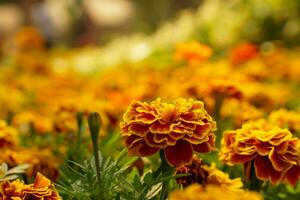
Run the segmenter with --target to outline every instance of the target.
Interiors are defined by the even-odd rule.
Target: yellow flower
[[[217,169],[215,163],[212,163],[211,166],[204,165],[203,167],[208,173],[209,174],[207,184],[211,185],[215,185],[225,187],[231,190],[239,190],[242,188],[243,184],[241,180],[241,178],[230,179],[229,174]]]
[[[236,128],[240,128],[245,122],[260,119],[264,116],[264,112],[260,109],[253,106],[247,102],[245,101],[240,101],[233,99],[231,100],[223,102],[225,103],[223,104],[221,113],[224,118],[227,117],[231,117],[233,121],[235,129]]]
[[[274,184],[280,182],[280,181],[295,185],[300,177],[300,140],[292,136],[292,135],[287,129],[283,129],[271,126],[262,120],[260,121],[250,122],[243,125],[241,129],[233,130],[224,132],[224,136],[221,143],[220,160],[221,160],[230,165],[239,164],[244,164],[246,175],[249,178],[250,168],[253,165],[255,169],[255,173],[257,178],[265,181],[269,180]]]
[[[17,131],[13,128],[7,125],[5,121],[0,120],[0,150],[2,150],[6,148],[14,148],[18,146],[18,144],[19,144]]]
[[[277,107],[285,105],[291,97],[292,93],[291,94],[291,90],[287,85],[283,84],[275,83],[270,84],[268,83],[255,82],[251,82],[248,84],[243,85],[243,93],[246,100],[252,105],[265,111],[270,111]]]
[[[202,186],[197,184],[193,184],[183,190],[178,190],[171,193],[169,197],[169,200],[222,200],[226,199],[233,200],[262,200],[262,198],[258,193],[247,191],[241,190],[237,191],[229,190],[228,188],[215,186],[216,185],[210,185],[206,187],[202,187]]]
[[[60,133],[62,132],[66,132],[70,133],[71,132],[75,132],[77,129],[77,123],[76,118],[77,108],[74,106],[61,106],[57,111],[53,120],[53,125],[55,130]]]
[[[300,112],[293,111],[289,111],[285,109],[280,109],[278,110],[272,111],[269,116],[268,119],[269,122],[282,128],[287,128],[293,133],[300,133]]]
[[[29,185],[24,184],[23,182],[18,179],[9,183],[8,181],[0,183],[0,200],[9,200],[7,199],[19,200],[62,200],[62,199],[57,192],[53,184],[51,184],[51,181],[38,172],[37,174],[34,183]]]
[[[123,122],[121,122],[122,135],[125,140],[125,144],[128,149],[130,155],[143,156],[149,156],[157,152],[158,150],[163,149],[167,160],[171,166],[178,166],[192,162],[193,151],[200,152],[208,152],[214,149],[215,136],[213,132],[216,130],[216,124],[205,110],[202,102],[191,99],[178,99],[173,103],[166,103],[158,99],[149,104],[137,101],[132,102],[123,117]]]
[[[18,127],[20,131],[21,132],[25,130],[25,132],[30,131],[30,126],[32,125],[36,133],[41,134],[50,133],[52,130],[52,123],[49,117],[49,116],[42,115],[38,113],[31,111],[26,111],[16,114],[13,118],[13,126]]]

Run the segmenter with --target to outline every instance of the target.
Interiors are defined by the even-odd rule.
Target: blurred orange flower
[[[27,27],[23,27],[15,36],[15,40],[17,48],[22,51],[35,50],[42,50],[44,47],[45,42],[43,37],[39,31],[35,28],[34,27],[26,26]]]
[[[280,110],[275,110],[271,112],[268,118],[268,120],[269,122],[282,128],[288,128],[292,133],[296,133],[300,134],[300,112],[294,111],[289,111],[285,109],[278,109]]]
[[[14,148],[18,146],[18,144],[19,144],[17,131],[13,128],[8,126],[7,125],[5,121],[0,120],[0,150],[7,148]]]
[[[27,185],[18,179],[14,181],[10,182],[7,181],[0,184],[0,200],[6,200],[10,199],[21,200],[62,200],[62,199],[57,192],[53,184],[51,184],[51,181],[42,175],[43,174],[38,173],[33,184]]]
[[[173,166],[178,166],[192,162],[193,151],[200,152],[208,152],[214,149],[215,136],[213,132],[216,130],[216,124],[213,120],[207,113],[202,102],[191,99],[184,99],[180,98],[173,103],[162,102],[160,98],[150,103],[150,104],[137,101],[132,102],[123,117],[123,122],[121,122],[122,136],[123,136],[130,155],[143,156],[149,156],[157,152],[158,150],[163,149],[168,163]]]
[[[13,150],[9,149],[5,149],[1,152],[0,157],[0,163],[6,162],[10,167],[13,167],[22,164],[30,164],[30,166],[26,171],[26,175],[30,178],[34,177],[38,171],[42,173],[52,180],[56,180],[58,177],[58,168],[60,161],[59,159],[54,157],[53,153],[49,149],[23,148],[18,148],[20,149],[15,149]]]
[[[202,44],[196,41],[191,41],[191,42],[179,44],[176,47],[175,56],[174,54],[175,59],[180,61],[182,60],[186,61],[191,64],[196,63],[202,62],[202,61],[207,59],[211,57],[212,53],[212,49],[208,46],[204,44]]]
[[[258,54],[258,48],[255,44],[247,43],[242,43],[232,49],[230,53],[230,57],[231,63],[235,65],[242,64],[242,63],[247,61],[257,56]]]
[[[250,167],[254,165],[256,177],[261,180],[267,181],[268,180],[275,184],[281,181],[294,185],[295,185],[300,177],[300,140],[292,136],[292,134],[286,129],[271,126],[263,120],[252,122],[243,125],[241,129],[233,130],[224,132],[224,136],[221,143],[220,160],[221,160],[230,165],[239,164],[244,164],[244,167],[246,175],[249,179]]]

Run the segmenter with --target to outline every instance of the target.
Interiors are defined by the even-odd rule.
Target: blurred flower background
[[[290,0],[104,0],[0,0],[0,199],[30,199],[32,195],[39,199],[145,199],[221,199],[225,193],[232,199],[300,199],[300,45],[300,0]]]

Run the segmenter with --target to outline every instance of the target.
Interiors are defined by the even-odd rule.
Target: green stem
[[[263,182],[258,179],[257,179],[254,166],[254,161],[251,161],[250,166],[251,164],[250,168],[249,181],[248,179],[249,183],[249,190],[258,191],[260,191],[262,186]]]
[[[82,136],[84,132],[83,114],[84,113],[80,112],[78,113],[77,113],[76,117],[77,121],[77,125],[78,129],[77,134],[76,149],[79,150],[80,148],[82,137]]]
[[[13,116],[14,118],[14,113],[10,111],[7,113],[6,119],[7,125],[11,125],[12,124]]]
[[[98,145],[98,141],[99,133],[101,125],[101,119],[99,114],[97,113],[91,113],[88,118],[88,125],[89,123],[90,132],[92,140],[93,148],[94,152],[95,164],[96,167],[97,179],[100,186],[100,164],[99,155],[98,151],[99,151]]]
[[[224,98],[220,95],[217,95],[215,99],[214,111],[212,112],[214,112],[214,116],[217,126],[217,137],[216,142],[218,148],[220,145],[221,140],[222,136],[222,132],[221,119],[221,110]]]
[[[160,151],[161,165],[160,167],[162,172],[166,172],[167,174],[168,175],[172,173],[172,168],[168,163],[166,160],[164,152],[164,150],[160,150]],[[165,180],[167,181],[163,181],[162,186],[161,194],[160,195],[160,200],[162,200],[166,199],[166,198],[168,194],[168,188],[169,180]]]

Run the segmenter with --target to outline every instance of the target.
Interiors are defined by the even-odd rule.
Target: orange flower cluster
[[[178,166],[189,163],[192,161],[194,151],[199,152],[208,152],[213,150],[214,148],[216,124],[213,120],[207,113],[202,102],[191,99],[178,99],[173,103],[162,102],[160,98],[150,103],[151,104],[137,101],[132,102],[125,114],[121,123],[122,135],[124,139],[130,155],[143,156],[149,156],[155,153],[160,149],[164,150],[165,156],[170,165],[174,166]]]
[[[258,193],[240,190],[238,191],[233,191],[228,189],[224,187],[213,186],[213,185],[205,187],[205,188],[200,185],[197,184],[193,184],[182,191],[178,190],[171,193],[169,197],[169,200],[222,200],[226,199],[235,200],[261,200],[263,199]]]
[[[50,180],[43,176],[42,174],[38,173],[33,184],[27,185],[18,179],[9,183],[8,181],[0,183],[0,200],[53,200],[62,200],[62,199],[59,195],[55,189],[54,185],[52,185]]]
[[[175,59],[178,60],[184,60],[191,64],[196,64],[201,62],[204,60],[208,59],[212,54],[212,49],[208,46],[200,43],[196,41],[190,41],[192,42],[179,44],[176,46]]]
[[[275,184],[281,181],[292,185],[296,184],[300,177],[300,140],[292,136],[292,135],[287,129],[283,129],[271,126],[264,121],[256,121],[255,123],[251,122],[244,124],[241,129],[229,131],[225,131],[222,141],[220,155],[220,160],[221,160],[230,165],[239,164],[244,164],[246,175],[249,178],[250,167],[254,166],[256,177],[261,180],[270,181]]]
[[[0,154],[0,163],[6,163],[11,167],[17,166],[23,164],[28,164],[31,166],[26,170],[26,174],[28,178],[32,178],[37,174],[35,173],[40,172],[45,175],[52,180],[56,180],[58,177],[58,168],[60,161],[59,159],[54,157],[53,153],[48,149],[26,148],[20,148],[20,147],[16,149],[3,149]]]
[[[34,177],[37,172],[41,172],[46,175],[50,178],[54,180],[58,178],[58,164],[59,162],[57,158],[56,160],[49,149],[25,148],[21,147],[19,143],[19,135],[16,129],[12,127],[7,125],[6,122],[0,120],[0,163],[7,163],[11,167],[13,167],[22,164],[30,164],[30,168],[26,171],[26,175],[30,178]]]

